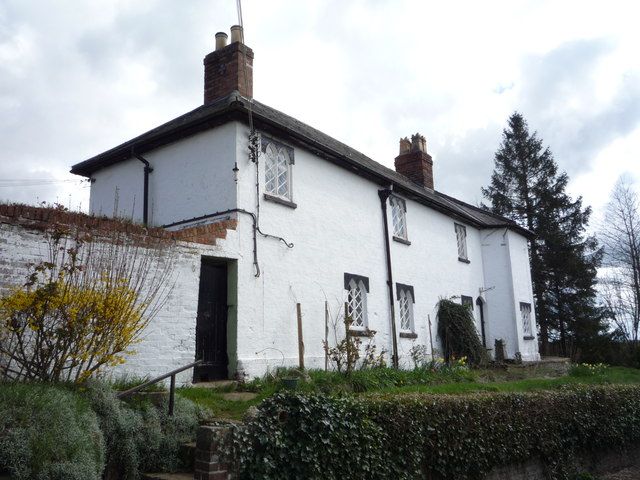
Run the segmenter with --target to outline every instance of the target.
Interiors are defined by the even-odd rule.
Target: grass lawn
[[[591,376],[571,374],[555,378],[530,378],[507,381],[478,381],[459,383],[451,383],[435,385],[415,385],[385,389],[380,393],[408,393],[418,392],[434,394],[461,394],[483,392],[525,392],[539,390],[553,390],[564,386],[577,385],[630,384],[640,384],[640,370],[622,367],[609,367],[604,374]]]
[[[244,399],[236,397],[230,397],[230,393],[229,389],[202,388],[194,387],[185,387],[177,390],[177,394],[182,396],[212,411],[215,418],[231,420],[241,420],[248,409],[259,404],[263,400],[274,393],[276,391],[258,393],[254,398],[248,399]]]
[[[378,369],[354,372],[351,377],[333,372],[309,371],[302,374],[289,370],[238,386],[230,386],[219,389],[192,387],[178,389],[179,394],[211,410],[217,418],[240,420],[249,408],[257,405],[264,399],[282,389],[282,378],[296,373],[300,378],[297,390],[306,393],[321,393],[354,395],[419,393],[438,394],[467,394],[481,392],[524,392],[540,390],[551,390],[572,385],[624,384],[640,384],[640,369],[609,367],[602,372],[593,373],[575,368],[570,374],[559,376],[541,366],[533,369],[514,367],[498,370],[488,370],[446,369],[436,372],[421,370],[397,371],[390,369]]]

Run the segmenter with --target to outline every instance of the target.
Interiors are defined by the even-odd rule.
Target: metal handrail
[[[150,380],[128,390],[118,393],[117,398],[124,398],[149,386],[157,383],[171,376],[170,386],[169,407],[169,415],[173,417],[175,401],[175,375],[203,363],[202,358],[192,363],[174,370]]]

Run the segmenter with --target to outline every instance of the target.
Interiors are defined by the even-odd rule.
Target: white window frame
[[[347,292],[347,313],[351,318],[352,322],[350,326],[350,330],[360,330],[365,331],[368,327],[367,302],[367,290],[363,281],[353,278],[349,280]],[[359,312],[357,311],[358,303],[358,297],[359,299],[360,308]],[[356,310],[354,313],[354,307]]]
[[[469,261],[468,256],[467,241],[466,226],[455,222],[455,231],[457,243],[458,257],[459,260],[467,262]]]
[[[520,302],[520,316],[522,324],[524,337],[534,337],[533,330],[532,307],[531,303],[525,302]]]
[[[408,240],[406,210],[406,202],[402,199],[396,196],[391,196],[390,201],[393,230],[393,236],[404,240]]]
[[[414,301],[412,289],[407,286],[397,285],[396,284],[397,292],[400,332],[407,333],[415,333],[414,314],[414,309],[413,307]]]
[[[293,149],[268,138],[262,136],[261,141],[261,148],[265,164],[264,171],[263,182],[265,194],[269,195],[289,201],[293,200],[292,190],[293,192],[292,167],[294,163]],[[284,175],[284,181],[282,181],[281,171]],[[285,185],[284,189],[281,187]]]

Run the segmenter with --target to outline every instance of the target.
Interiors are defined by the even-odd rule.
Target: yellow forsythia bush
[[[121,364],[127,355],[133,353],[130,347],[140,340],[140,335],[156,311],[170,263],[158,261],[157,250],[138,247],[125,238],[113,237],[95,244],[90,237],[57,230],[48,234],[51,256],[48,261],[32,266],[26,284],[11,289],[8,295],[0,298],[0,378],[52,381],[83,381],[104,367]]]

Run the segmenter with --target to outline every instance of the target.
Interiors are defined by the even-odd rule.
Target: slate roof
[[[146,152],[233,120],[248,122],[248,112],[250,106],[256,127],[301,145],[324,158],[351,170],[376,182],[382,186],[389,186],[404,195],[459,220],[480,228],[510,228],[530,238],[534,235],[528,230],[521,227],[511,220],[466,203],[439,192],[425,188],[412,182],[402,175],[382,165],[343,143],[292,117],[257,101],[243,97],[237,91],[213,103],[201,106],[160,126],[111,149],[75,165],[71,168],[71,173],[89,177],[96,171],[119,162],[127,160],[135,154],[141,155]]]

